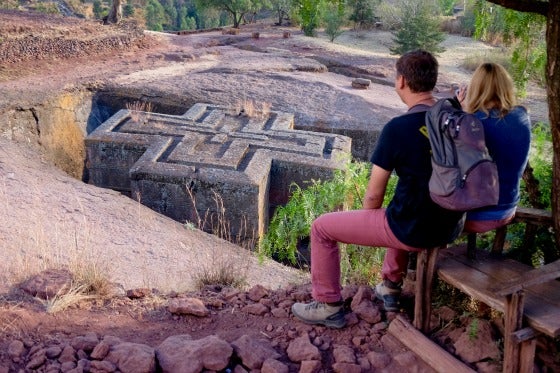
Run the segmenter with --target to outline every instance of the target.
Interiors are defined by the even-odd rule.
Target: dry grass
[[[511,59],[509,55],[506,51],[496,50],[491,50],[489,51],[481,52],[470,55],[465,57],[461,64],[461,66],[467,70],[472,72],[482,63],[489,62],[493,62],[498,63],[507,68],[511,65]]]
[[[21,315],[17,312],[20,306],[20,302],[13,302],[7,301],[4,296],[0,296],[0,335],[12,335],[19,336],[21,328],[20,327]]]
[[[208,263],[202,265],[196,273],[192,275],[193,280],[196,288],[201,289],[208,285],[215,285],[228,286],[238,288],[242,288],[246,286],[246,282],[248,267],[248,261],[244,260],[242,256],[236,256],[224,253],[220,248],[215,248],[214,253],[209,255],[210,256],[200,263]]]
[[[63,291],[56,295],[52,298],[47,300],[44,302],[47,313],[54,314],[65,310],[72,306],[76,305],[82,302],[92,300],[96,298],[97,296],[93,294],[88,294],[88,286],[84,284],[79,284],[77,283],[72,285],[68,291]]]
[[[253,100],[249,99],[243,99],[235,104],[232,111],[234,115],[243,115],[250,118],[255,118],[262,119],[267,118],[270,114],[272,104],[267,102],[258,103]]]
[[[207,260],[201,260],[200,263],[208,263],[201,266],[198,272],[192,276],[196,288],[201,288],[207,285],[218,285],[238,287],[243,287],[246,283],[247,274],[249,261],[240,256],[235,256],[215,248]],[[197,207],[196,197],[190,188],[186,187],[186,191],[190,198],[196,215],[196,224],[199,230],[204,230],[210,228],[213,234],[228,241],[241,246],[251,245],[255,248],[256,242],[254,231],[249,240],[245,239],[245,234],[247,230],[246,220],[241,220],[237,236],[232,236],[231,224],[226,218],[226,210],[223,204],[223,199],[220,194],[213,190],[213,197],[217,211],[214,215],[207,210],[204,217],[200,217]],[[250,255],[248,249],[246,255]]]
[[[130,113],[131,120],[138,123],[143,124],[147,123],[149,120],[149,113],[153,112],[153,107],[152,103],[143,101],[136,101],[124,104],[126,108]],[[143,114],[148,112],[148,115]],[[142,118],[142,123],[139,122]]]

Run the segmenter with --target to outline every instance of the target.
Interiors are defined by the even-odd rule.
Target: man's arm
[[[381,207],[383,202],[384,197],[388,181],[392,171],[388,171],[374,164],[372,168],[366,192],[365,193],[363,204],[363,209],[377,209]]]

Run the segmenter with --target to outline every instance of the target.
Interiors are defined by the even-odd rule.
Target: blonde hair
[[[488,116],[490,109],[498,109],[501,115],[505,115],[517,104],[515,96],[513,82],[510,76],[504,67],[495,63],[482,63],[475,71],[471,79],[471,82],[467,90],[465,111],[472,113],[481,110]]]

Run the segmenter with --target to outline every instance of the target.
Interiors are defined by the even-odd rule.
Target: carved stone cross
[[[182,116],[175,116],[122,109],[86,137],[87,164],[89,183],[102,187],[120,190],[145,205],[180,222],[189,222],[200,228],[232,241],[245,242],[256,239],[265,232],[270,214],[275,207],[288,201],[292,182],[304,187],[306,182],[330,178],[334,170],[344,166],[351,153],[351,141],[348,137],[332,134],[293,130],[293,115],[280,112],[246,112],[213,105],[196,104]]]

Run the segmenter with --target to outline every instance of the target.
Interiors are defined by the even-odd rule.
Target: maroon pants
[[[382,247],[387,248],[382,268],[382,277],[395,282],[400,282],[406,273],[408,263],[409,251],[417,251],[421,249],[408,246],[399,241],[394,235],[388,225],[384,209],[364,209],[360,210],[345,211],[323,214],[314,221],[311,228],[311,259],[312,293],[314,299],[320,302],[335,302],[341,300],[340,265],[340,255],[338,242],[365,246]]]

